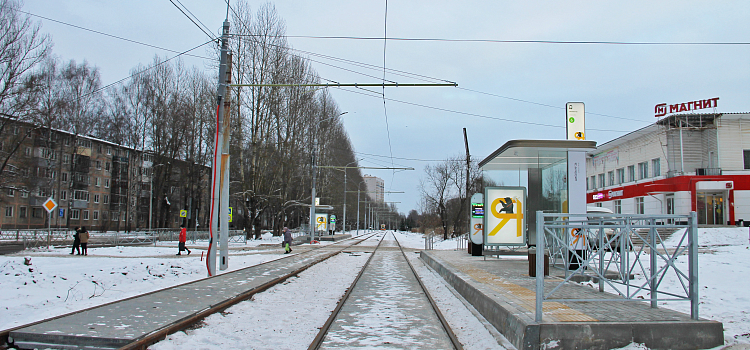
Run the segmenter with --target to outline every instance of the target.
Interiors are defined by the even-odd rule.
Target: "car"
[[[612,226],[617,225],[617,221],[612,210],[602,207],[587,207],[587,214],[594,214],[589,217],[589,222],[598,225],[600,222],[604,227],[605,242],[603,242],[605,252],[606,251],[615,251],[620,252],[620,242],[621,236],[617,239],[613,239],[611,238],[617,234],[617,228],[608,228],[605,226]],[[601,244],[598,240],[598,229],[593,228],[589,230],[589,244],[592,250],[598,250],[598,248]],[[632,243],[627,242],[628,248],[629,251],[632,247]]]

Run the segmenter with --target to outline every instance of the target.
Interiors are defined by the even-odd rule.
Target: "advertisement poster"
[[[322,213],[316,213],[316,231],[323,231],[327,232],[328,228],[328,214]]]
[[[485,189],[484,224],[484,245],[522,246],[526,244],[526,188],[522,187],[489,187]]]
[[[483,244],[484,234],[483,228],[484,212],[484,195],[481,193],[476,193],[471,197],[470,230],[469,228],[470,238],[471,242],[475,244]]]

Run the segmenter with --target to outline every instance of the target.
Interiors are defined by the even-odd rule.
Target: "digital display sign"
[[[472,217],[476,218],[480,218],[484,216],[484,204],[482,203],[472,203],[471,208],[471,213]]]

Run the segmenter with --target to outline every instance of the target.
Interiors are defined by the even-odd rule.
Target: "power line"
[[[208,32],[211,32],[211,29],[209,28],[194,14],[183,4],[179,1],[181,0],[176,0],[186,11],[192,15],[195,20],[199,22]],[[210,38],[211,36],[214,40],[218,39],[214,36],[209,35]]]
[[[682,45],[750,45],[750,42],[657,42],[633,41],[635,42],[621,41],[576,41],[554,40],[513,40],[491,39],[461,39],[439,38],[420,38],[398,37],[372,37],[350,36],[320,36],[298,35],[285,35],[285,38],[329,39],[364,40],[386,40],[397,41],[452,42],[500,43],[523,44],[573,44],[596,45],[632,45],[655,46]],[[256,36],[263,36],[263,34],[257,34]]]
[[[45,20],[65,25],[86,31],[110,37],[129,42],[145,46],[162,50],[174,53],[179,53],[179,51],[173,50],[142,42],[126,38],[103,32],[68,23],[32,13],[20,10],[17,11],[19,12]],[[185,54],[188,56],[210,60],[213,59],[207,57],[190,54]]]
[[[175,4],[173,0],[168,0],[194,24],[203,32],[210,38],[212,39],[212,41],[217,39],[217,38],[213,36],[208,32],[205,30],[192,18],[181,8],[176,4]]]

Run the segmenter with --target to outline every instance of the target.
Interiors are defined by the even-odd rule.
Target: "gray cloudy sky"
[[[398,206],[402,213],[419,206],[419,179],[428,160],[437,160],[464,153],[462,128],[466,126],[473,159],[481,160],[510,139],[564,139],[564,104],[569,101],[586,102],[587,139],[601,143],[654,122],[654,105],[661,103],[673,103],[720,97],[717,112],[750,112],[750,45],[642,45],[397,41],[388,41],[385,51],[387,68],[458,82],[459,88],[436,87],[418,88],[386,88],[386,98],[437,108],[433,109],[391,101],[387,101],[387,125],[382,99],[332,88],[332,94],[345,114],[344,123],[364,166],[411,166],[417,171],[399,172],[376,170],[368,172],[384,179],[387,189],[407,193],[387,195],[386,200],[402,202]],[[463,39],[651,42],[750,42],[750,1],[393,1],[388,1],[387,37]],[[182,52],[209,39],[167,0],[26,0],[24,10],[41,16]],[[287,35],[383,37],[385,1],[285,1],[273,1],[280,17],[286,21]],[[104,85],[126,77],[135,65],[151,63],[155,54],[164,56],[169,53],[42,20],[44,31],[53,35],[54,53],[64,59],[87,60],[101,69]],[[383,65],[383,40],[289,38],[292,48],[379,66]],[[217,33],[225,16],[227,6],[223,0],[180,0],[207,26]],[[314,62],[320,77],[344,83],[379,83],[376,79]],[[383,71],[369,70],[330,60],[314,58],[322,62],[380,77]],[[186,57],[185,64],[211,70],[202,60]],[[423,81],[386,74],[386,78],[403,84]],[[530,125],[491,118],[545,124],[550,126]],[[249,1],[254,12],[263,2]],[[201,48],[195,53],[207,55]]]

